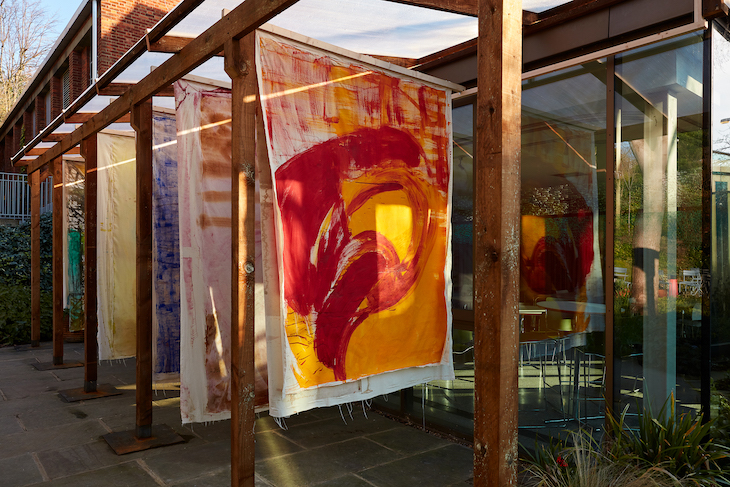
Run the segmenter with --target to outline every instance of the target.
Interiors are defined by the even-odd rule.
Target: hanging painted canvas
[[[174,85],[176,99],[181,265],[181,413],[183,423],[210,421],[230,418],[231,340],[231,97],[229,89],[181,80]],[[265,324],[262,300],[258,300],[256,359],[256,406],[260,408],[267,403],[265,348]],[[257,293],[262,286],[257,278]]]
[[[176,120],[174,112],[169,113],[156,109],[153,113],[153,273],[153,372],[155,381],[178,378],[180,370],[180,256],[179,233]]]
[[[134,357],[136,353],[136,173],[135,139],[133,132],[119,133],[108,131],[98,133],[97,142],[97,213],[98,217],[97,238],[97,267],[99,360],[107,360]]]
[[[454,378],[451,356],[450,273],[451,110],[450,88],[433,78],[417,75],[381,62],[269,27],[257,33],[257,65],[274,193],[276,245],[280,302],[280,329],[269,326],[269,362],[282,361],[281,378],[270,377],[271,414],[284,416],[313,407],[367,398],[426,381]]]
[[[64,244],[64,295],[65,307],[68,311],[69,317],[69,331],[76,332],[84,330],[84,268],[83,264],[84,214],[85,165],[83,161],[63,158],[63,199],[65,203],[63,207],[63,219],[65,239]]]

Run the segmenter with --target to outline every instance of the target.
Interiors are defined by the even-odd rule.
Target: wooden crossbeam
[[[395,3],[399,3],[414,6],[427,8],[476,17],[478,15],[477,0],[387,0]]]
[[[78,112],[71,115],[65,119],[65,123],[74,124],[81,124],[86,122],[92,119],[98,112]],[[129,112],[115,121],[115,123],[129,123],[130,119]]]
[[[231,38],[240,39],[297,2],[297,0],[246,0],[165,62],[157,69],[144,78],[100,112],[28,166],[29,173],[35,171],[77,144],[83,139],[98,132],[124,115],[134,105],[154,95],[203,63],[222,49],[225,42]]]
[[[178,36],[167,35],[153,43],[148,42],[148,51],[151,52],[174,53],[180,52],[188,43],[195,38]],[[225,56],[222,51],[215,54],[215,56]]]
[[[70,133],[66,132],[64,133],[54,133],[50,134],[42,139],[41,142],[57,142],[61,141],[64,137],[68,136]]]
[[[98,90],[100,95],[109,96],[121,96],[133,86],[134,86],[134,83],[111,83],[105,87]],[[155,96],[174,97],[174,91],[171,85],[168,87],[158,92]]]
[[[52,149],[52,147],[45,147],[41,148],[35,148],[30,150],[25,154],[28,156],[40,156],[44,154],[48,151]],[[65,154],[80,154],[80,150],[78,146],[76,146],[66,151]]]

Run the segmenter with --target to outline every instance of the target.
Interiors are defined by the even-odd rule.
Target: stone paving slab
[[[443,439],[414,428],[404,428],[398,425],[398,427],[385,431],[373,434],[367,436],[368,439],[394,451],[403,455],[409,455],[445,446],[451,444],[450,441]]]
[[[0,484],[4,487],[19,487],[43,481],[43,478],[37,465],[30,453],[25,453],[23,455],[0,459]]]
[[[450,444],[444,447],[432,450],[398,460],[360,472],[358,475],[377,486],[386,487],[402,487],[407,485],[422,487],[442,487],[468,481],[473,471],[473,460],[471,450],[461,445]]]
[[[44,487],[117,487],[159,487],[159,485],[136,461],[132,461],[121,464],[96,470],[86,472],[54,480],[43,484]]]
[[[346,424],[341,418],[325,419],[291,427],[292,421],[286,421],[290,428],[282,434],[291,441],[307,448],[313,448],[327,444],[342,441],[357,436],[393,429],[394,422],[377,414],[370,414],[367,418],[360,414],[354,414],[351,420],[348,415]]]
[[[96,420],[83,420],[78,423],[13,434],[4,437],[0,443],[0,458],[9,458],[20,452],[39,452],[58,448],[58,445],[70,446],[87,443],[96,440],[108,431]]]
[[[219,442],[197,445],[189,444],[173,451],[166,451],[146,460],[147,465],[165,482],[169,483],[194,478],[207,473],[213,473],[223,468],[230,467],[231,451],[229,441],[219,441]]]
[[[106,362],[99,369],[99,381],[117,384],[123,395],[67,404],[59,398],[57,390],[81,386],[84,369],[38,371],[30,364],[51,360],[52,349],[18,351],[0,348],[0,419],[0,486],[47,485],[65,487],[168,486],[226,487],[230,485],[230,421],[183,426],[180,416],[179,386],[168,384],[153,396],[153,423],[170,425],[187,443],[119,456],[115,455],[101,436],[111,431],[129,431],[135,427],[135,377],[134,360]],[[338,486],[359,487],[415,487],[471,485],[471,450],[386,418],[374,412],[364,413],[356,403],[351,417],[346,407],[317,409],[286,419],[283,429],[264,412],[256,420],[256,487]],[[67,345],[67,357],[83,348],[82,344]]]
[[[276,486],[294,486],[303,487],[344,476],[349,473],[346,468],[325,457],[315,450],[306,450],[290,455],[286,455],[267,460],[256,462],[256,471],[262,478]]]

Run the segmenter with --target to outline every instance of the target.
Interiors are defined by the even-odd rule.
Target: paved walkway
[[[186,443],[120,456],[115,455],[101,436],[109,432],[131,430],[135,423],[134,360],[99,366],[99,384],[109,383],[124,393],[120,396],[73,403],[64,402],[56,391],[81,387],[83,383],[83,368],[39,372],[31,364],[51,362],[52,354],[50,343],[43,343],[39,349],[17,350],[11,347],[0,348],[0,486],[9,487],[40,484],[52,486],[97,487],[193,486],[206,487],[230,485],[230,426],[228,421],[207,425],[181,426],[178,390],[159,391],[154,402],[154,423],[170,425],[185,439]],[[288,430],[281,430],[270,417],[264,415],[256,422],[256,486],[346,486],[431,487],[472,485],[472,454],[470,449],[385,418],[374,412],[353,411],[352,420],[345,411],[346,424],[337,408],[326,408],[304,413],[287,421]],[[83,344],[65,344],[66,360],[81,360]]]

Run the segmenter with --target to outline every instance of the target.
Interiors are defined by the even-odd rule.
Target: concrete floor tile
[[[431,487],[442,487],[466,481],[473,475],[473,454],[471,449],[458,445],[450,445],[401,459],[387,464],[369,469],[359,473],[359,476],[379,487],[404,487],[408,486]]]
[[[91,442],[98,439],[107,432],[97,420],[86,419],[79,422],[14,434],[3,437],[0,443],[0,458],[7,458],[15,456],[19,453],[32,452],[38,452],[57,449],[59,444],[67,447]]]
[[[151,470],[155,472],[160,478],[169,483],[196,478],[207,473],[212,473],[226,467],[230,468],[231,449],[229,441],[220,441],[215,443],[195,444],[189,444],[175,450],[167,451],[145,459],[145,461]]]
[[[11,415],[6,416],[0,416],[0,437],[13,434],[20,433],[24,431],[20,424],[17,420],[15,416]]]
[[[156,481],[135,461],[131,461],[125,463],[58,479],[42,484],[46,487],[94,487],[98,486],[109,487],[159,487]]]
[[[316,484],[316,487],[372,487],[372,484],[352,474],[347,475],[321,483]]]
[[[291,486],[304,487],[343,476],[348,473],[347,469],[313,450],[304,451],[267,460],[256,463],[256,473],[267,481],[276,486],[285,487]]]
[[[28,453],[23,455],[4,459],[0,459],[0,483],[4,487],[19,487],[43,481],[43,478],[31,454]]]
[[[395,452],[365,438],[355,438],[353,439],[328,445],[312,450],[322,456],[336,463],[351,472],[359,472],[368,468],[395,460],[403,455]]]
[[[393,422],[395,428],[385,431],[366,436],[367,438],[379,444],[396,452],[408,455],[441,447],[451,444],[449,441],[432,435],[420,430]]]
[[[134,460],[134,458],[117,456],[102,438],[93,442],[60,450],[50,450],[38,453],[38,457],[49,478],[53,479],[78,474],[86,471],[93,470]]]
[[[199,477],[194,479],[172,484],[175,487],[229,487],[231,484],[231,474],[230,469],[227,468],[213,474]],[[272,484],[257,476],[254,481],[254,487],[272,487]]]
[[[353,414],[353,420],[346,416],[347,424],[339,417],[335,417],[301,425],[289,426],[289,429],[280,433],[295,443],[308,448],[313,448],[327,444],[382,431],[393,428],[394,422],[371,412],[366,419],[362,414]]]
[[[300,446],[296,445],[280,435],[275,431],[266,431],[264,432],[257,432],[255,438],[255,455],[256,461],[260,461],[279,456],[293,453],[303,450]]]

